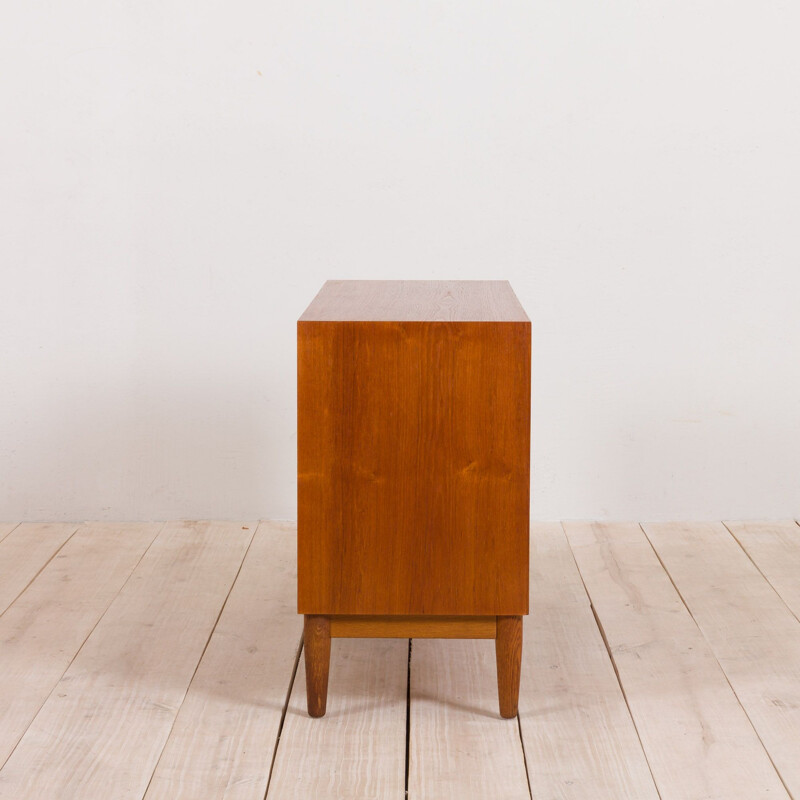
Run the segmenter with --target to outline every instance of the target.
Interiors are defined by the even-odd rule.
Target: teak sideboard
[[[304,615],[304,647],[309,715],[325,714],[331,637],[495,638],[500,715],[516,715],[522,644],[522,616],[528,613],[530,418],[530,321],[506,281],[327,281],[298,321],[298,612]]]

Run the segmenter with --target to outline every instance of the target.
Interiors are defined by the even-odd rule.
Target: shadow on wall
[[[201,375],[161,376],[160,380],[123,386],[89,386],[80,395],[68,396],[52,391],[25,409],[25,418],[10,430],[0,463],[0,518],[38,520],[219,518],[254,519],[267,515],[275,518],[294,517],[295,497],[285,489],[294,482],[295,422],[293,404],[289,410],[277,399],[287,392],[274,375],[240,376],[238,383],[227,376],[212,373]]]

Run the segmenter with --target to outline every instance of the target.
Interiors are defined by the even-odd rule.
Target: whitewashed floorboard
[[[168,736],[192,676],[235,577],[255,528],[245,531],[240,523],[171,523],[165,526],[53,691],[0,772],[0,799],[5,800],[107,800],[141,800]]]
[[[130,575],[158,532],[161,524],[121,523],[93,523],[81,526],[0,619],[0,767],[5,762],[71,661]]]
[[[158,526],[96,523],[80,526],[0,524],[0,585],[10,596],[0,620],[0,755],[12,753],[0,773],[0,800],[142,800],[229,800],[262,800],[269,782],[269,799],[405,798],[406,692],[410,688],[409,798],[528,798],[528,777],[536,800],[655,800],[651,769],[662,800],[752,800],[789,798],[771,759],[798,800],[800,624],[797,620],[800,528],[784,523],[728,523],[739,544],[721,524],[646,526],[669,575],[638,525],[565,524],[580,574],[559,525],[534,525],[531,558],[531,614],[525,621],[519,725],[498,715],[493,641],[414,640],[409,688],[408,640],[333,640],[328,715],[316,721],[306,715],[302,657],[276,751],[275,744],[300,637],[294,582],[294,526],[264,523],[252,541],[253,523],[169,523],[147,550]],[[584,580],[614,659],[611,663],[580,578]],[[632,722],[613,670],[615,664],[636,725]]]
[[[307,715],[304,664],[301,656],[286,715],[267,796],[270,800],[404,800],[406,711],[408,664],[408,641],[400,639],[334,639],[332,643],[327,712],[323,718],[313,719]]]
[[[564,523],[568,539],[613,656],[650,767],[662,800],[763,800],[789,797],[709,646],[667,576],[638,524]]]
[[[18,523],[9,523],[0,523],[0,542],[20,524]]]
[[[79,524],[71,523],[22,523],[7,533],[0,543],[0,615],[4,612],[24,590],[77,529]]]
[[[502,719],[499,714],[494,640],[457,640],[415,639],[411,656],[409,773],[408,800],[445,800],[472,797],[488,800],[523,800],[530,797],[524,757],[517,719]]]
[[[792,796],[800,799],[800,623],[721,523],[688,523],[684,524],[647,524],[645,530],[717,658]]]
[[[524,622],[523,661],[520,694],[520,720],[533,798],[576,800],[658,800],[658,794],[610,658],[598,628],[561,524],[557,523],[533,523],[530,558],[531,612]]]
[[[800,620],[800,527],[792,520],[771,522],[728,522],[724,523],[764,576],[778,593],[796,617]]]
[[[273,754],[302,636],[302,618],[296,611],[296,526],[285,523],[262,522],[258,530],[205,653],[190,686],[145,798],[149,800],[264,800]]]

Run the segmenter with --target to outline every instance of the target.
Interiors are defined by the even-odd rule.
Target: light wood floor
[[[305,715],[300,619],[295,613],[295,529],[288,523],[242,521],[141,524],[0,524],[0,800],[92,798],[98,800],[232,800],[358,798],[414,799],[744,800],[800,798],[800,529],[794,521],[762,523],[596,524],[535,524],[531,530],[531,615],[526,618],[519,719],[503,720],[498,716],[493,645],[490,640],[333,640],[328,716],[315,721]]]

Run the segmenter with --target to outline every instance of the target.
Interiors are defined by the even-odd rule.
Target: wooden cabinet
[[[502,714],[515,715],[521,648],[521,616],[528,612],[529,454],[530,425],[530,323],[507,281],[328,281],[298,321],[298,611],[306,616],[305,646],[310,714],[324,714],[330,636],[479,636],[496,638]]]

